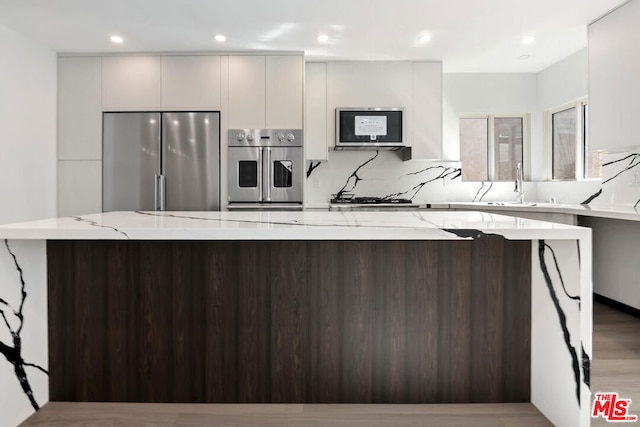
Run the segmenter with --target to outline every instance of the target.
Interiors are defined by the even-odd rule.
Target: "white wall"
[[[0,110],[0,220],[0,224],[56,216],[56,56],[53,50],[35,43],[0,25]]]
[[[459,159],[459,113],[530,113],[535,111],[537,107],[536,74],[532,73],[445,73],[443,77],[443,82],[444,158],[452,160]],[[530,124],[532,131],[532,140],[538,137],[534,131],[539,124],[533,117]]]
[[[539,143],[533,147],[532,160],[537,166],[535,180],[550,180],[549,152],[550,148],[547,137],[548,129],[548,124],[545,119],[545,111],[552,109],[587,96],[588,92],[588,72],[587,49],[585,48],[538,73],[537,78],[537,91],[538,105],[536,113],[536,120],[539,124]]]

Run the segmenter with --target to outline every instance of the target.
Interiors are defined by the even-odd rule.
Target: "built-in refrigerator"
[[[103,211],[131,211],[136,210],[205,211],[220,210],[220,112],[108,112],[103,114]]]

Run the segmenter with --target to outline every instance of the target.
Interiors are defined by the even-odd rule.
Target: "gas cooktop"
[[[351,197],[343,195],[339,197],[335,197],[330,200],[330,204],[349,204],[372,205],[378,205],[382,204],[386,205],[391,204],[395,205],[406,204],[411,204],[413,203],[410,199],[396,198],[366,197]]]

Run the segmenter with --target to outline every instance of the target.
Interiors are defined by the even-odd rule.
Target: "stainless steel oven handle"
[[[272,175],[271,148],[266,146],[264,149],[266,152],[266,166],[265,171],[266,175],[264,179],[264,183],[266,190],[266,201],[269,202],[271,201],[271,193]]]

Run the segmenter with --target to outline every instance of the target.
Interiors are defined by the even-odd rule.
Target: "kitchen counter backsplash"
[[[316,206],[328,203],[332,196],[341,192],[362,196],[368,196],[410,199],[416,203],[455,202],[478,202],[483,201],[508,202],[517,200],[513,182],[462,182],[460,162],[416,161],[403,162],[395,152],[352,151],[348,152],[330,152],[328,162],[322,163],[310,162],[307,166],[306,205]],[[587,204],[591,206],[640,206],[640,153],[626,152],[605,155],[602,180],[540,182],[525,182],[525,201],[547,201],[553,197],[559,204]]]
[[[409,199],[416,203],[427,203],[449,201],[514,201],[517,195],[514,191],[514,182],[463,182],[461,176],[460,162],[412,161],[403,162],[396,153],[387,151],[352,151],[348,152],[330,152],[328,163],[311,163],[307,165],[306,201],[308,205],[316,205],[327,204],[334,194],[351,193],[357,196],[365,196]],[[525,197],[536,200],[535,183],[525,183]]]
[[[557,182],[546,182],[538,184],[538,195],[541,200],[546,200],[550,197],[556,197],[559,203],[578,203],[593,206],[625,206],[640,207],[640,164],[640,153],[634,152],[619,152],[605,155],[602,168],[603,174],[603,179],[577,182],[573,181]]]

